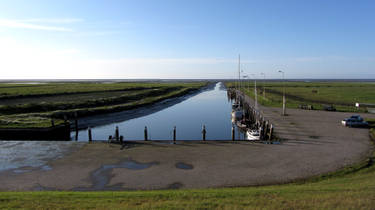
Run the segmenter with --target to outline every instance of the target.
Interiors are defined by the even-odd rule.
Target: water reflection
[[[144,140],[144,127],[147,126],[148,130],[148,139],[153,140],[171,140],[173,137],[173,127],[176,126],[177,130],[177,140],[202,140],[202,126],[205,125],[207,130],[206,137],[207,140],[230,140],[232,127],[231,114],[232,106],[231,102],[227,97],[227,91],[222,83],[217,83],[214,89],[202,92],[189,98],[182,102],[154,113],[144,116],[132,119],[128,119],[123,121],[95,127],[92,128],[93,140],[107,140],[109,135],[114,135],[115,127],[118,126],[120,131],[120,135],[124,136],[125,140]],[[87,130],[80,130],[78,137],[78,141],[87,141],[88,137]],[[244,133],[240,133],[236,126],[236,139],[244,139]],[[76,132],[72,132],[73,138]]]

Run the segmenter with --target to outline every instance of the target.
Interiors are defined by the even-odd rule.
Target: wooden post
[[[270,142],[272,140],[273,130],[273,124],[271,124],[270,127],[269,140]]]
[[[205,125],[203,125],[202,132],[202,138],[204,142],[206,139],[206,130]]]
[[[173,143],[176,144],[176,126],[174,126],[173,133]]]
[[[108,139],[108,143],[110,143],[112,139],[112,135],[109,135]]]
[[[78,118],[77,120],[78,116],[77,112],[74,113],[75,121],[75,127],[78,131]]]
[[[264,138],[267,139],[268,137],[269,123],[268,119],[265,123],[265,133]]]
[[[232,141],[235,141],[235,129],[233,125],[232,126]]]
[[[264,120],[262,122],[262,128],[263,132],[262,130],[262,134],[261,138],[262,136],[261,140],[264,140],[266,135],[267,130],[266,132],[265,128],[265,124],[266,124]]]
[[[148,135],[147,126],[145,126],[144,131],[144,140],[147,141],[148,139]]]
[[[78,121],[79,120],[75,119],[75,138],[76,142],[78,139],[78,132],[79,134],[78,125]]]
[[[89,142],[92,142],[92,134],[91,129],[92,128],[88,127],[88,132]]]
[[[118,141],[119,141],[119,130],[118,126],[116,126],[115,135],[115,140]]]
[[[121,134],[120,139],[120,144],[124,144],[123,143],[124,138]]]

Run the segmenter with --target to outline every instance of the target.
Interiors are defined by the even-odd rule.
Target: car
[[[353,115],[349,118],[352,119],[354,119],[358,121],[363,121],[363,118],[360,117],[360,115]]]
[[[323,105],[323,109],[326,111],[336,111],[336,108],[332,105]]]
[[[364,121],[363,118],[362,118],[358,115],[354,115],[349,118],[347,118],[341,121],[342,125],[350,127],[368,127],[368,122]]]

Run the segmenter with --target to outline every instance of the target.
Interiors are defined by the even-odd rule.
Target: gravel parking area
[[[276,135],[284,141],[280,144],[268,144],[240,141],[233,142],[219,141],[180,141],[175,145],[169,141],[153,142],[128,142],[126,146],[115,145],[97,142],[77,147],[75,142],[71,142],[72,150],[61,157],[47,160],[48,169],[38,166],[21,166],[16,172],[14,168],[0,171],[0,191],[39,190],[121,190],[156,189],[199,188],[265,185],[285,183],[333,171],[360,161],[367,157],[371,152],[373,147],[370,141],[368,129],[342,127],[340,120],[353,114],[352,113],[300,110],[294,109],[287,110],[288,116],[280,116],[281,110],[277,108],[260,107],[264,116],[274,124]],[[366,118],[375,118],[375,114],[360,114]],[[13,150],[18,145],[14,143]],[[5,149],[0,145],[0,151]],[[21,159],[13,161],[26,161]]]

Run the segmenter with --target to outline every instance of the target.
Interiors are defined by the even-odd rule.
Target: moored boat
[[[260,134],[258,130],[249,130],[251,129],[247,130],[246,135],[247,140],[251,140],[252,141],[256,140],[260,140]]]

